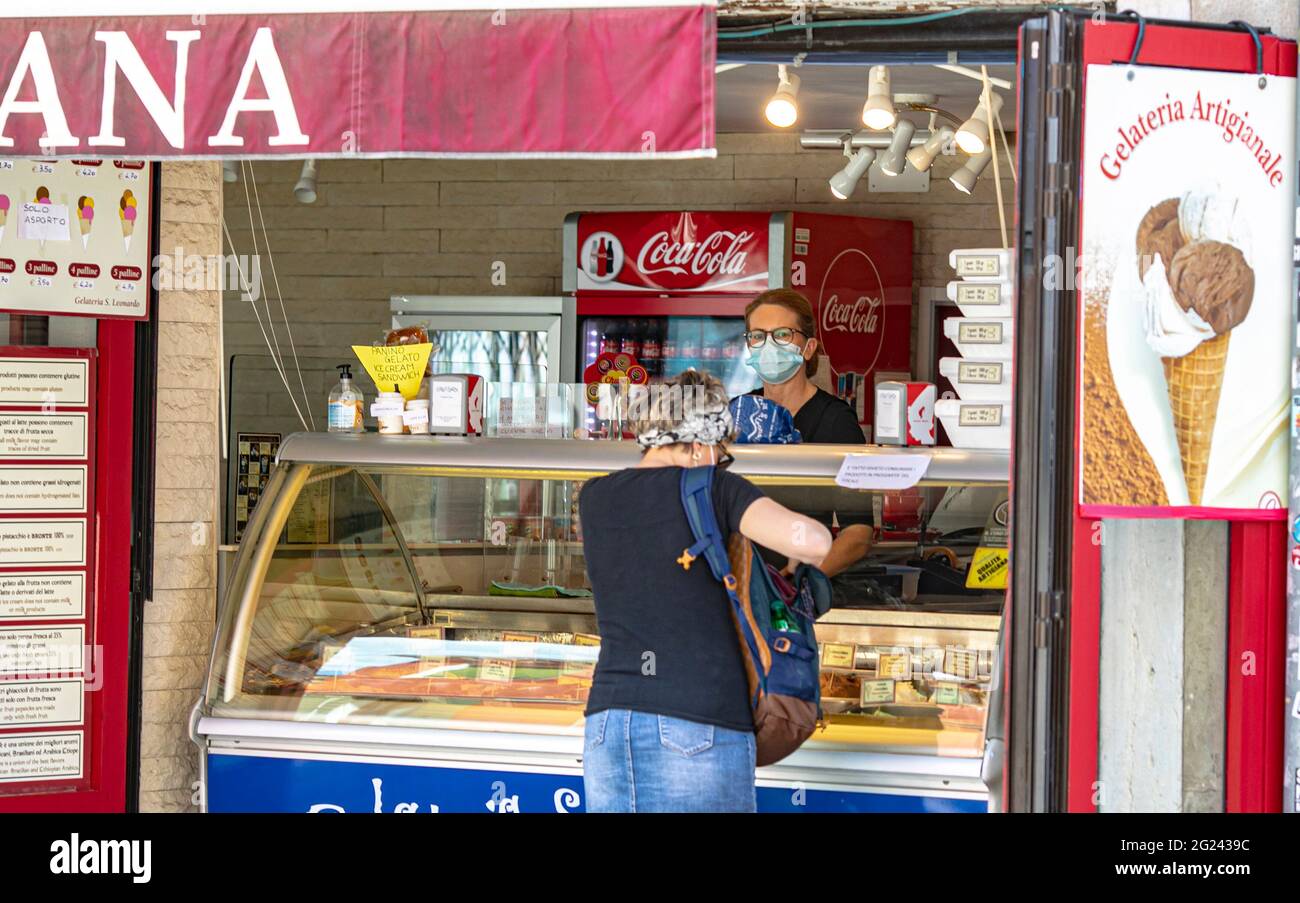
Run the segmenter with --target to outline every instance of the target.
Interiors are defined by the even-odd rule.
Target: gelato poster
[[[1295,159],[1295,79],[1270,76],[1262,88],[1258,76],[1197,70],[1091,65],[1086,74],[1083,170],[1081,289],[1080,500],[1084,515],[1261,518],[1280,516],[1288,469],[1286,426],[1290,394],[1291,272]]]
[[[145,161],[118,161],[103,159],[51,160],[0,158],[0,311],[48,314],[76,314],[97,317],[140,318],[147,317],[150,272],[150,169]]]

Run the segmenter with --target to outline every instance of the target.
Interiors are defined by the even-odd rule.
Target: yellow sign
[[[352,345],[352,349],[371,377],[380,392],[400,391],[404,399],[412,400],[418,392],[433,347],[432,343],[383,346]]]
[[[971,562],[966,581],[966,588],[997,590],[1006,589],[1009,560],[1008,548],[986,548],[982,547],[976,549]]]
[[[891,654],[882,653],[878,656],[877,677],[882,678],[887,678],[906,681],[911,679],[911,653]]]
[[[827,667],[854,668],[854,653],[855,647],[851,644],[824,643],[822,649],[822,666]]]

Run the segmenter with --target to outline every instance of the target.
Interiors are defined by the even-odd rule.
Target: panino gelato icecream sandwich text
[[[1139,224],[1136,239],[1139,272],[1144,290],[1144,323],[1147,343],[1162,360],[1190,504],[1201,505],[1231,330],[1245,320],[1253,301],[1255,280],[1250,258],[1250,230],[1237,199],[1211,189],[1186,192],[1181,198],[1170,198],[1152,207]]]

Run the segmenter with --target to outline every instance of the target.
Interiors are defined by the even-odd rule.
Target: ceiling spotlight
[[[901,175],[905,168],[907,155],[915,130],[914,124],[906,119],[899,119],[895,126],[892,140],[889,146],[880,157],[880,171],[891,177]]]
[[[229,183],[233,183],[238,181],[238,163],[234,160],[226,160],[222,162],[223,174],[223,181]]]
[[[919,172],[927,172],[931,167],[934,160],[942,150],[954,137],[954,132],[952,128],[945,126],[941,126],[932,130],[930,137],[923,144],[908,151],[906,160]]]
[[[888,67],[881,65],[870,67],[869,76],[868,97],[863,109],[862,121],[868,128],[879,131],[887,130],[895,124],[897,117],[892,97],[890,75]]]
[[[960,191],[966,194],[971,194],[980,175],[989,163],[992,157],[992,150],[986,149],[982,152],[971,156],[965,165],[956,171],[950,178],[950,182]]]
[[[972,114],[956,132],[955,139],[958,147],[964,152],[974,155],[983,152],[986,148],[990,139],[988,115],[981,96]],[[998,117],[1002,104],[1002,97],[990,91],[990,101],[993,117]]]
[[[300,178],[294,187],[294,193],[299,203],[310,204],[317,200],[317,181],[318,165],[316,160],[309,159],[304,162],[301,172]]]
[[[849,162],[829,180],[831,191],[834,196],[841,200],[846,200],[852,195],[859,181],[871,165],[876,156],[876,151],[869,147],[863,147],[850,155],[846,153],[849,158]]]
[[[800,76],[790,74],[786,65],[782,64],[778,66],[779,82],[776,92],[767,103],[764,114],[771,125],[781,128],[787,128],[793,125],[798,117],[797,96],[800,84]]]

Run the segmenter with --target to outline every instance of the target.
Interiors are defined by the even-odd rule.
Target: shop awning
[[[103,3],[63,2],[55,18],[22,18],[0,11],[0,155],[38,157],[139,157],[156,158],[414,156],[453,157],[712,157],[714,136],[715,0],[542,0],[434,2],[427,0],[205,0],[202,15],[147,15],[159,5],[133,0],[113,2],[114,15],[102,15]]]

